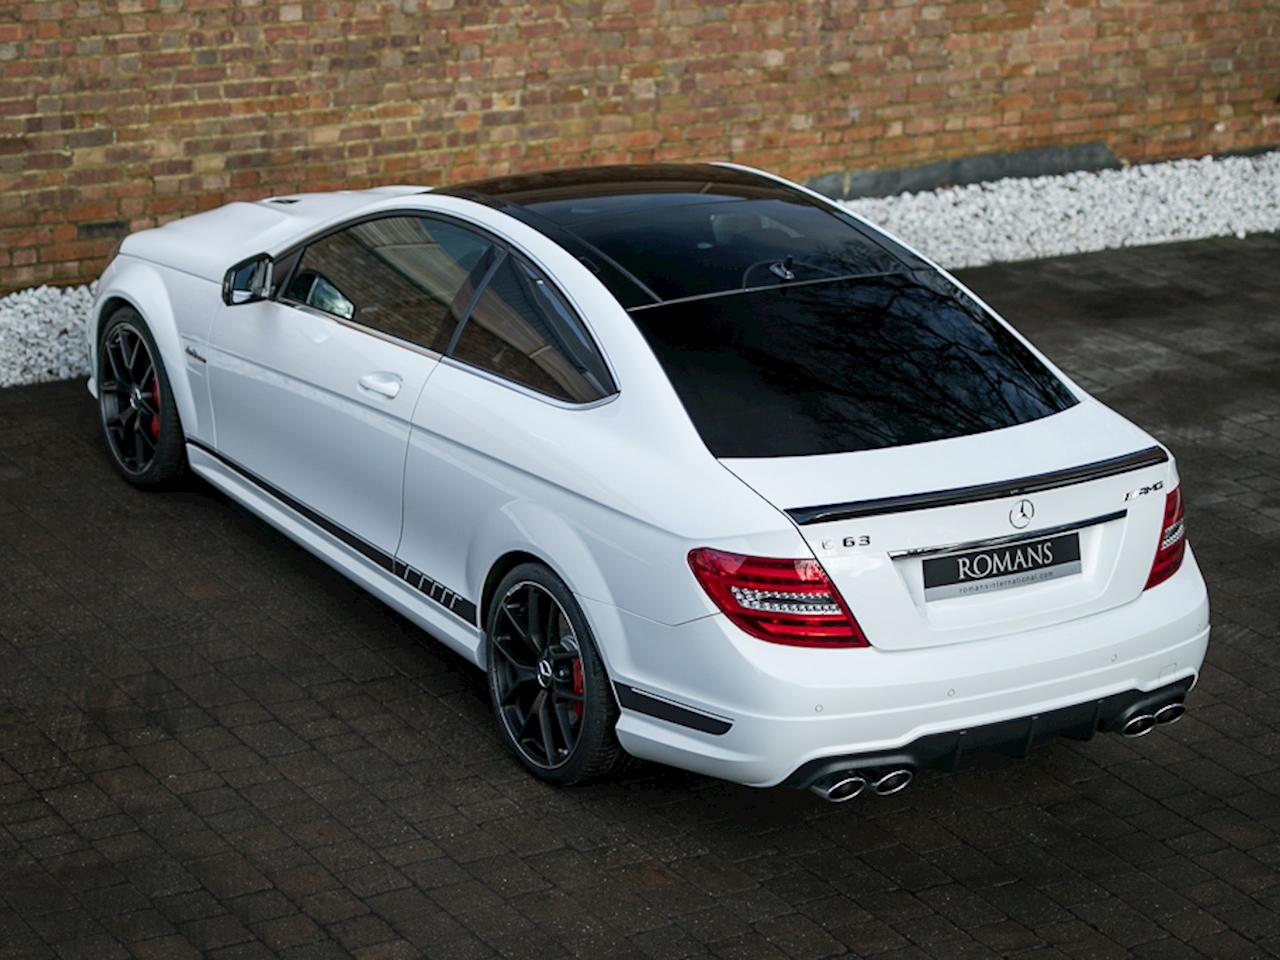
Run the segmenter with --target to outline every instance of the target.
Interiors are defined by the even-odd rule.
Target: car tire
[[[625,756],[614,731],[619,713],[606,671],[584,617],[570,590],[542,564],[524,563],[511,570],[498,585],[486,619],[488,687],[500,737],[525,768],[544,781],[565,786],[603,777],[618,767]]]
[[[186,465],[185,439],[168,377],[153,337],[139,314],[131,307],[123,307],[113,313],[103,326],[99,341],[97,359],[97,382],[101,423],[113,464],[124,479],[138,488],[155,489],[169,484],[183,473]]]

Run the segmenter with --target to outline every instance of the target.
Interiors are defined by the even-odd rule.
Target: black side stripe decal
[[[199,441],[188,439],[186,442],[213,457],[280,503],[322,529],[386,570],[403,580],[437,604],[473,626],[477,625],[477,608],[475,604],[405,564],[320,514],[283,491],[252,473]]]
[[[1158,446],[1131,454],[1068,469],[1015,480],[918,494],[819,506],[791,508],[785,511],[798,525],[802,525],[882,515],[970,503],[1028,494],[1091,481],[1159,464],[1168,461],[1168,454]]]
[[[679,725],[717,736],[723,735],[731,729],[732,722],[657,697],[615,681],[614,686],[618,701],[622,707]]]
[[[394,564],[395,574],[431,600],[473,625],[477,625],[477,608],[475,604],[418,571],[395,559]]]

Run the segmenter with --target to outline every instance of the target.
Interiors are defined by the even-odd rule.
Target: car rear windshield
[[[785,285],[632,310],[632,317],[652,347],[711,453],[722,458],[797,456],[856,451],[958,437],[1013,426],[1060,412],[1079,401],[1012,333],[933,270],[918,269],[889,275]]]

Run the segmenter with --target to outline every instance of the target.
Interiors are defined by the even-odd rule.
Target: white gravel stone
[[[1122,169],[1022,179],[1015,178],[890,197],[845,201],[843,206],[891,232],[946,268],[960,268],[1151,244],[1280,230],[1280,151],[1252,157],[1212,158],[1130,166]]]
[[[1003,180],[885,198],[870,198],[844,202],[845,207],[890,231],[945,267],[958,268],[1208,237],[1280,231],[1280,151],[1252,157],[1188,160],[1130,166],[1119,170]],[[87,376],[89,372],[84,335],[86,315],[93,299],[89,286],[64,289],[38,287],[0,298],[0,387]]]
[[[42,286],[25,290],[0,298],[0,387],[4,387],[88,376],[89,370],[85,333],[86,320],[92,301],[91,287],[57,288]]]

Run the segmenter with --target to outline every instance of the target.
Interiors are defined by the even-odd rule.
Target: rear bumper
[[[1107,729],[1133,698],[1179,684],[1188,689],[1198,674],[1208,643],[1208,603],[1204,584],[1191,550],[1177,575],[1122,607],[1045,628],[979,641],[922,649],[889,651],[873,649],[818,650],[777,646],[747,637],[717,614],[671,628],[584,599],[619,694],[621,717],[616,730],[623,747],[634,755],[735,782],[764,787],[798,782],[835,761],[912,754],[917,766],[944,765],[980,745],[1019,750],[1055,733]]]
[[[1131,690],[1088,702],[977,727],[927,735],[896,750],[816,759],[805,763],[784,781],[784,785],[804,789],[835,775],[856,771],[888,771],[900,768],[954,770],[967,752],[990,751],[1023,758],[1034,745],[1059,736],[1087,741],[1097,732],[1118,732],[1126,720],[1135,716],[1154,713],[1166,704],[1181,703],[1193,684],[1190,677],[1150,692]]]

